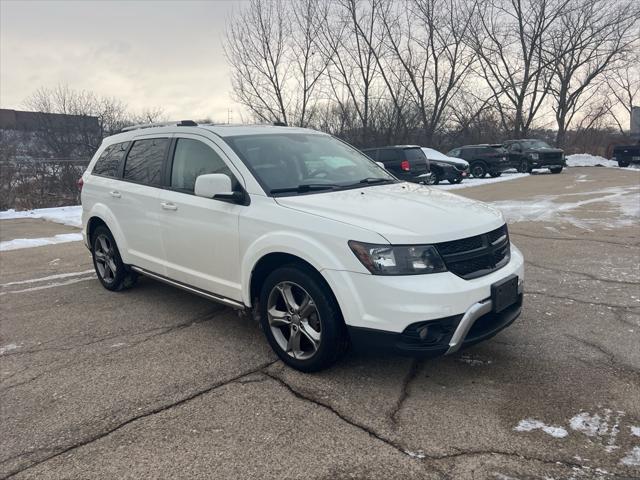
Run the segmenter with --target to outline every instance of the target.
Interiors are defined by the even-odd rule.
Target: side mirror
[[[206,175],[201,175],[196,178],[194,192],[196,196],[208,198],[213,198],[219,194],[232,194],[232,186],[230,177],[224,174],[204,174]]]
[[[386,170],[386,169],[385,165],[381,162],[376,161],[375,163],[380,167]]]

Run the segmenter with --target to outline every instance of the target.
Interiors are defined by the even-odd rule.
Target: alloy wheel
[[[314,356],[318,350],[321,340],[321,325],[319,313],[314,301],[307,291],[297,284],[287,281],[283,281],[274,286],[269,295],[267,305],[267,313],[269,325],[274,338],[282,350],[292,357],[299,360],[305,360]]]
[[[94,246],[94,253],[97,270],[102,280],[107,283],[111,283],[115,280],[117,272],[117,267],[115,259],[115,250],[110,239],[105,235],[99,235],[96,239]]]

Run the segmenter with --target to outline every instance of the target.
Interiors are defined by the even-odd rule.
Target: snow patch
[[[640,427],[636,426],[630,426],[631,434],[634,436],[640,437]]]
[[[82,217],[82,206],[69,206],[65,207],[46,208],[20,211],[16,211],[12,209],[0,212],[0,220],[31,218],[36,219],[42,219],[56,223],[80,228],[82,225],[81,215]]]
[[[570,423],[571,428],[584,434],[590,437],[594,437],[600,435],[604,435],[608,429],[608,422],[600,417],[598,414],[592,415],[587,412],[583,412],[571,418]]]
[[[501,210],[507,221],[513,223],[529,221],[552,222],[566,221],[580,228],[589,230],[591,226],[617,228],[637,224],[640,214],[640,189],[636,185],[626,187],[612,187],[595,191],[544,196],[536,196],[526,200],[518,201],[513,200],[492,202],[491,205]],[[601,218],[595,219],[576,218],[570,214],[573,210],[596,203],[609,203],[619,210],[619,215],[612,215],[606,220]],[[571,197],[580,197],[591,196],[592,198],[571,201]]]
[[[92,269],[83,271],[58,274],[42,277],[24,280],[8,282],[0,285],[0,287],[5,287],[14,285],[18,285],[34,283],[38,283],[51,280],[55,280],[63,278],[71,277],[89,274],[93,273],[95,271]]]
[[[7,251],[26,248],[30,248],[48,245],[80,241],[82,240],[82,233],[70,233],[68,234],[59,234],[52,237],[21,239],[17,239],[0,242],[0,251]]]
[[[422,459],[426,457],[425,453],[421,450],[419,450],[415,452],[407,450],[403,451],[409,456],[413,458]]]
[[[503,172],[502,176],[495,178],[488,177],[486,178],[477,178],[471,177],[465,178],[460,184],[450,184],[444,181],[439,183],[438,185],[432,185],[429,187],[444,190],[451,190],[485,185],[519,179],[530,175],[527,173]]]
[[[13,343],[2,346],[0,346],[0,355],[2,355],[8,352],[18,349],[20,347],[16,344]]]
[[[629,466],[640,466],[640,446],[636,446],[624,457],[619,462],[623,464]]]
[[[593,167],[597,166],[610,167],[614,167],[618,168],[618,163],[615,161],[606,159],[606,158],[585,153],[580,154],[574,154],[566,156],[566,163],[568,167]]]
[[[528,432],[539,429],[550,435],[555,438],[565,438],[568,434],[567,430],[561,427],[547,425],[541,421],[529,418],[520,421],[518,425],[513,429],[521,432]]]

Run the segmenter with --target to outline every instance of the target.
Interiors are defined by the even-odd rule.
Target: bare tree
[[[433,144],[436,132],[443,126],[444,116],[451,102],[458,93],[469,73],[475,57],[472,50],[468,46],[466,38],[475,12],[476,2],[463,0],[408,0],[398,9],[389,8],[381,10],[381,23],[384,29],[383,38],[386,46],[390,52],[388,62],[390,75],[396,83],[401,83],[408,93],[412,105],[419,116],[419,120],[423,130],[423,139],[429,145]],[[392,82],[386,83],[391,88]]]
[[[637,35],[639,8],[632,0],[621,0],[612,4],[609,0],[581,0],[564,11],[553,28],[551,37],[544,47],[548,56],[552,79],[550,86],[552,105],[557,123],[556,145],[565,146],[566,132],[577,116],[584,116],[587,123],[600,116],[593,113],[603,112],[601,89],[606,80],[604,74],[615,65],[616,61],[629,51]]]
[[[609,105],[609,114],[619,130],[623,134],[627,131],[631,114],[632,107],[640,105],[640,41],[636,41],[632,49],[625,55],[605,74],[607,87],[607,98],[610,100]]]
[[[231,19],[226,34],[226,42],[224,46],[225,55],[232,69],[231,78],[235,100],[250,110],[260,121],[288,123],[288,103],[286,81],[290,66],[287,60],[288,54],[287,40],[292,32],[285,3],[274,0],[251,0],[248,6]]]
[[[353,119],[357,118],[357,125],[352,123],[349,127],[359,129],[358,143],[365,144],[370,141],[370,125],[372,112],[383,98],[383,90],[379,87],[380,72],[376,59],[376,53],[381,51],[382,43],[375,36],[377,28],[377,12],[382,0],[338,0],[331,8],[327,17],[325,28],[321,29],[318,45],[328,62],[326,90],[331,101],[337,104],[343,119]],[[355,118],[349,112],[355,112]]]
[[[548,42],[552,27],[567,8],[571,0],[482,0],[472,31],[471,40],[479,59],[479,74],[486,82],[490,90],[494,101],[493,106],[499,113],[503,129],[515,137],[526,136],[540,112],[548,93],[551,79],[548,68],[552,60],[544,52],[544,45]]]

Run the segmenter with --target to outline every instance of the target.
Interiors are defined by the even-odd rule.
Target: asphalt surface
[[[573,168],[558,175],[532,175],[523,179],[460,190],[454,193],[513,207],[506,216],[526,215],[510,225],[511,238],[526,255],[525,305],[522,317],[495,338],[450,357],[422,360],[391,356],[350,354],[331,370],[311,375],[298,373],[277,361],[253,320],[198,297],[145,278],[134,289],[120,293],[107,292],[95,278],[87,249],[80,242],[0,252],[0,478],[269,478],[360,479],[368,478],[535,479],[640,478],[640,228],[636,217],[624,216],[640,205],[640,171],[599,168]],[[0,221],[3,240],[39,236],[40,220]],[[46,223],[46,236],[69,232],[68,227]],[[535,206],[552,204],[553,214],[535,214]]]

